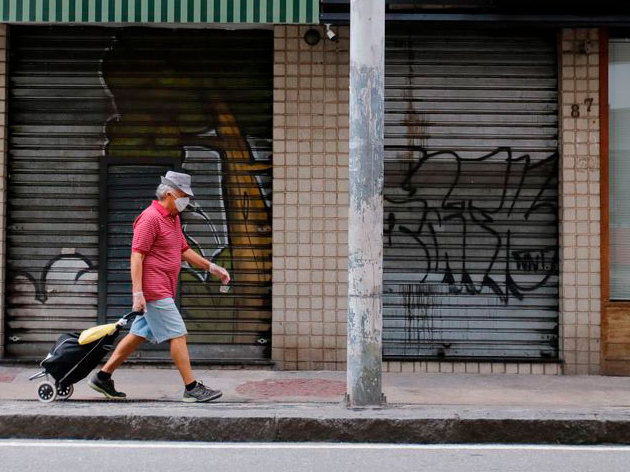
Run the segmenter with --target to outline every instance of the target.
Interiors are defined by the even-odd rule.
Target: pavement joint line
[[[527,445],[517,444],[513,445],[505,444],[379,444],[365,443],[361,444],[347,443],[320,443],[316,444],[290,443],[262,443],[250,444],[228,443],[176,443],[159,441],[153,444],[137,441],[130,441],[122,442],[114,441],[105,443],[101,441],[97,442],[86,440],[72,440],[28,441],[0,440],[0,447],[55,447],[78,448],[117,448],[124,449],[129,448],[160,449],[164,448],[175,449],[350,449],[359,450],[368,449],[391,450],[397,449],[418,450],[487,450],[492,451],[515,450],[569,451],[592,452],[623,452],[630,453],[630,446],[584,446],[531,444]]]

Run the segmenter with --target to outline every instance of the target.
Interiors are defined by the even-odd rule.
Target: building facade
[[[130,304],[127,261],[132,219],[150,200],[159,175],[172,168],[191,173],[199,198],[183,218],[186,235],[195,249],[231,270],[235,282],[228,296],[218,293],[217,282],[190,268],[183,268],[179,304],[190,332],[191,355],[196,361],[241,366],[269,365],[284,370],[345,370],[346,359],[348,166],[349,28],[340,20],[332,26],[334,41],[318,19],[319,3],[295,2],[202,2],[142,2],[139,10],[111,1],[112,10],[6,10],[2,27],[3,265],[0,351],[5,360],[40,358],[59,334],[119,316]],[[626,62],[624,32],[599,25],[482,26],[469,21],[426,23],[390,20],[386,30],[383,367],[390,372],[439,372],[627,375],[630,371],[630,316],[623,292],[623,185],[615,185],[615,174],[623,175],[624,96],[623,76]],[[138,360],[157,361],[168,356],[166,351],[148,348],[138,353]]]

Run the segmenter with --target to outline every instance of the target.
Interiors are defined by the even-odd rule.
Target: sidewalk
[[[127,393],[129,400],[121,403],[106,402],[83,381],[76,385],[73,397],[69,401],[43,405],[36,400],[36,381],[27,381],[35,369],[0,366],[0,437],[77,438],[254,441],[278,441],[473,442],[523,442],[583,444],[604,443],[630,444],[630,377],[440,374],[384,374],[384,391],[388,402],[386,408],[373,410],[349,410],[342,404],[345,390],[345,372],[287,372],[252,370],[196,370],[197,377],[213,388],[222,389],[223,397],[213,404],[189,405],[179,402],[182,390],[177,370],[146,368],[119,369],[114,376],[117,388]]]

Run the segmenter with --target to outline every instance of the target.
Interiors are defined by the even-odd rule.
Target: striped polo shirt
[[[173,215],[156,200],[136,218],[133,227],[132,252],[141,253],[145,255],[143,263],[142,286],[145,299],[148,302],[176,296],[179,272],[181,268],[182,255],[189,247],[182,230],[179,215]]]

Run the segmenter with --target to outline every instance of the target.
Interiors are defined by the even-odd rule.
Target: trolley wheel
[[[37,388],[38,397],[41,402],[48,403],[53,402],[57,397],[57,390],[55,384],[49,381],[42,381]]]
[[[69,385],[64,387],[60,386],[57,388],[57,398],[60,400],[65,400],[71,397],[73,393],[74,389],[73,385],[71,384]]]

